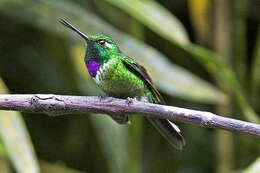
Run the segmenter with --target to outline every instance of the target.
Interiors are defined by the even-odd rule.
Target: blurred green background
[[[116,41],[123,52],[136,60],[147,68],[155,83],[169,105],[209,111],[222,115],[257,123],[260,121],[260,2],[256,0],[178,0],[172,1],[154,0],[5,0],[0,0],[0,93],[46,93],[76,95],[103,95],[90,78],[83,61],[84,53],[84,40],[58,22],[59,17],[64,17],[86,34],[104,33],[110,36]],[[67,115],[54,118],[39,114],[22,114],[18,112],[0,111],[0,173],[20,172],[25,173],[75,173],[86,172],[123,173],[206,173],[210,172],[223,173],[235,172],[260,173],[260,141],[256,137],[179,123],[187,143],[183,151],[175,151],[145,119],[138,116],[131,116],[131,126],[118,125],[107,116],[85,115]]]

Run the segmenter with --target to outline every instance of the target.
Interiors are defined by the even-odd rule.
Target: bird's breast
[[[100,66],[99,70],[96,72],[96,76],[94,77],[93,78],[98,85],[106,94],[110,96],[122,98],[140,96],[144,93],[145,86],[143,81],[140,79],[134,74],[127,69],[121,61],[112,60],[107,62]]]

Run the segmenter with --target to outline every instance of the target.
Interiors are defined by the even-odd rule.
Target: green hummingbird
[[[155,87],[152,81],[145,68],[137,63],[135,60],[125,55],[121,52],[119,48],[111,38],[102,34],[92,35],[88,35],[84,34],[63,18],[60,18],[60,23],[71,29],[80,35],[86,42],[86,52],[84,60],[89,73],[99,87],[103,90],[105,94],[112,97],[123,98],[135,98],[140,101],[149,102],[157,104],[165,104],[164,100],[158,91]],[[185,141],[183,137],[179,128],[175,124],[170,121],[166,119],[152,118],[147,118],[168,142],[177,149],[182,149],[185,145]],[[121,118],[110,116],[119,123],[127,123],[128,119],[128,115],[122,115]]]

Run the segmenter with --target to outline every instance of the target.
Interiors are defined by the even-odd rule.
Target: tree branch
[[[130,101],[109,97],[85,96],[68,96],[60,95],[38,94],[33,95],[21,94],[0,94],[0,109],[5,110],[14,110],[23,112],[38,113],[43,113],[54,116],[65,114],[69,114],[96,113],[101,113],[117,115],[134,113],[138,113],[141,115],[150,116],[193,124],[195,124],[209,128],[218,128],[253,135],[260,137],[260,125],[252,123],[219,116],[209,112],[192,110],[188,109],[170,106],[147,103],[136,101]]]

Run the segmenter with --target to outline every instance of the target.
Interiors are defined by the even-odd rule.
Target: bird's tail
[[[185,141],[183,137],[180,132],[180,129],[173,123],[166,119],[152,118],[147,118],[166,140],[175,148],[181,150],[185,145]]]
[[[167,119],[151,118],[147,118],[165,139],[175,148],[179,150],[181,150],[185,145],[185,141],[182,135],[181,136],[181,132],[177,125],[174,124],[174,123]],[[149,103],[150,102],[158,104],[165,104],[164,99],[155,97],[149,93],[148,96]]]

